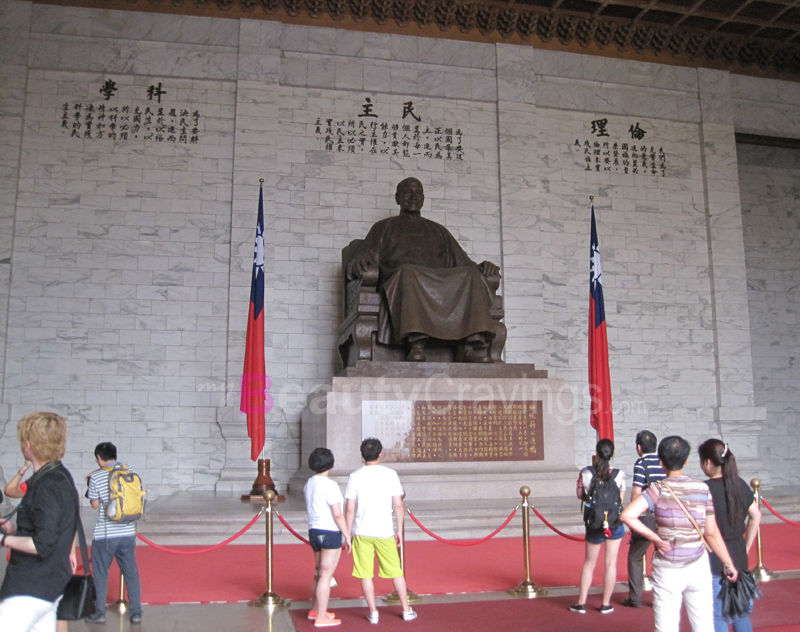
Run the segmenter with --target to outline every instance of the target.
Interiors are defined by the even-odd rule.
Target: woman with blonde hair
[[[31,466],[31,462],[26,459],[23,465],[7,484],[4,491],[7,498],[22,499],[27,491],[27,482],[21,481]],[[57,632],[68,632],[68,621],[59,619],[57,621]],[[75,556],[75,542],[73,539],[73,549],[71,555]],[[10,559],[10,551],[9,549],[7,560]]]
[[[79,499],[72,476],[61,462],[66,446],[66,419],[54,413],[38,412],[24,416],[19,422],[17,430],[23,456],[32,463],[33,475],[27,480],[27,489],[17,510],[16,525],[8,519],[0,519],[0,545],[10,549],[11,554],[0,593],[0,629],[4,632],[56,631],[56,612],[63,592],[76,567],[73,545],[78,517]]]

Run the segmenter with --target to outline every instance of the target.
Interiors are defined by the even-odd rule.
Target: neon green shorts
[[[402,575],[399,554],[394,537],[386,538],[381,538],[365,536],[353,536],[352,546],[353,560],[353,576],[359,578],[372,578],[374,574],[374,556],[377,552],[379,570],[379,577],[384,578],[394,578]]]

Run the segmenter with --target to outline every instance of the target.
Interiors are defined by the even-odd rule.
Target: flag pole
[[[252,487],[250,494],[242,496],[242,500],[250,500],[254,497],[261,498],[261,494],[267,489],[276,490],[269,475],[269,461],[264,458],[266,413],[271,405],[266,394],[270,380],[266,375],[264,343],[265,294],[264,263],[264,228],[263,189],[264,179],[260,178],[256,229],[251,279],[241,391],[241,400],[240,411],[246,415],[248,437],[250,438],[251,460],[256,461],[258,466],[258,473]]]
[[[594,196],[590,194],[590,257],[589,294],[589,319],[588,328],[590,416],[590,424],[597,432],[598,438],[607,438],[613,440],[613,419],[606,319],[603,292],[602,265],[594,205]]]
[[[590,202],[590,208],[593,212],[593,204],[594,196],[590,194],[589,198]],[[599,427],[596,431],[596,444],[600,439],[600,434]],[[595,453],[592,458],[593,465],[596,465],[598,457]],[[590,410],[590,418],[591,416],[591,408]]]

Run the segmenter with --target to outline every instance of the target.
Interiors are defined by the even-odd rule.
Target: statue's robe
[[[402,342],[412,333],[424,334],[440,340],[460,340],[477,333],[485,333],[487,341],[494,337],[494,325],[491,317],[492,293],[477,265],[471,260],[446,228],[415,213],[401,212],[400,215],[381,220],[372,227],[361,248],[377,254],[379,269],[379,289],[385,298],[379,314],[378,341],[384,344],[394,344]]]

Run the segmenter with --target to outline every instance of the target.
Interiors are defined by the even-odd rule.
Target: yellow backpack
[[[127,523],[136,521],[144,515],[146,493],[143,489],[141,478],[135,473],[129,470],[123,464],[118,464],[113,468],[109,468],[109,501],[105,508],[106,517],[110,522]]]

